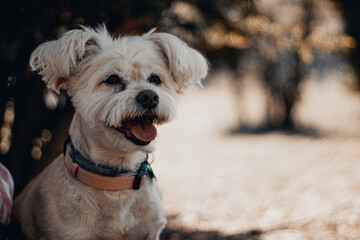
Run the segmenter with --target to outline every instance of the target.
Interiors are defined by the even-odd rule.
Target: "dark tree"
[[[330,23],[337,26],[341,26],[342,20],[338,13],[338,7],[329,0],[264,1],[246,0],[240,1],[206,0],[184,0],[173,3],[171,8],[164,13],[161,22],[160,27],[184,38],[193,45],[205,52],[209,59],[213,70],[226,67],[235,73],[237,81],[241,82],[246,75],[253,71],[268,91],[272,101],[267,101],[267,119],[266,126],[259,126],[265,130],[270,128],[293,129],[295,125],[292,113],[293,107],[297,103],[299,95],[299,85],[309,71],[316,67],[319,62],[325,65],[334,58],[345,55],[353,48],[352,37],[357,38],[359,33],[358,3],[354,1],[343,1],[345,14],[348,21],[348,32],[351,36],[346,35],[342,29],[331,29],[327,27]],[[355,67],[358,62],[358,48],[350,55]],[[276,104],[279,110],[274,117],[271,104]],[[235,84],[241,87],[243,84]]]
[[[350,51],[349,56],[350,54],[349,58],[352,64],[353,68],[356,72],[357,74],[357,78],[358,82],[357,89],[360,90],[360,13],[360,3],[359,1],[349,0],[340,0],[337,2],[340,6],[338,7],[342,10],[342,14],[346,21],[346,31],[349,35],[355,39],[353,51]]]

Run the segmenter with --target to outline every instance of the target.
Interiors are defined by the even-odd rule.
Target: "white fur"
[[[208,70],[208,63],[203,56],[176,37],[166,33],[150,33],[138,36],[111,37],[104,26],[97,29],[82,27],[81,29],[68,31],[57,40],[41,44],[31,55],[30,64],[32,70],[37,71],[50,88],[58,92],[60,85],[65,86],[70,96],[76,111],[69,131],[75,146],[83,155],[96,163],[118,167],[136,169],[148,153],[155,150],[155,140],[146,146],[139,146],[125,138],[124,134],[113,129],[120,126],[123,120],[135,118],[150,114],[157,116],[156,123],[161,124],[171,121],[176,116],[176,93],[180,93],[192,86],[200,85]],[[164,210],[161,205],[161,192],[157,186],[156,181],[148,179],[139,191],[129,190],[116,192],[102,191],[87,186],[73,179],[63,163],[63,157],[60,156],[20,194],[15,204],[15,216],[19,220],[23,230],[29,239],[157,239],[166,222]],[[155,91],[159,97],[159,105],[151,110],[142,108],[135,100],[139,92],[148,89]],[[117,75],[127,83],[125,89],[105,84],[104,80],[111,75]],[[146,81],[151,74],[157,74],[163,82],[160,86]],[[39,201],[43,204],[33,204]]]
[[[193,49],[188,47],[185,43],[173,35],[166,33],[152,33],[145,36],[150,40],[158,44],[162,51],[166,55],[170,70],[173,77],[177,84],[176,90],[179,92],[182,92],[188,88],[195,85],[201,86],[201,79],[205,78],[207,74],[208,68],[208,63],[204,57],[200,53]]]

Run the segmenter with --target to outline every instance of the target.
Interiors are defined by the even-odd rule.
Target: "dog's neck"
[[[84,122],[79,114],[75,112],[69,131],[71,137],[74,145],[81,153],[85,157],[97,164],[105,165],[127,169],[135,169],[146,157],[146,153],[140,151],[132,152],[123,152],[119,150],[115,150],[109,147],[111,143],[107,143],[104,137],[99,136],[96,129],[92,129]]]

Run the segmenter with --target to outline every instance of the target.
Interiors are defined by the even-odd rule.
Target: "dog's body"
[[[164,33],[150,33],[140,36],[116,38],[111,38],[104,27],[96,30],[83,28],[79,30],[73,30],[65,34],[58,40],[42,44],[33,52],[30,62],[32,69],[39,72],[50,88],[58,91],[61,85],[65,86],[71,98],[76,110],[69,132],[74,146],[85,157],[97,164],[136,171],[149,153],[154,151],[156,129],[152,124],[161,124],[172,120],[176,113],[176,94],[193,85],[200,84],[200,80],[206,76],[208,67],[205,58],[172,35]],[[14,220],[19,222],[23,232],[30,239],[159,239],[160,234],[166,223],[165,213],[161,203],[161,193],[154,178],[145,177],[142,187],[138,190],[129,189],[118,191],[108,191],[94,188],[75,179],[66,166],[63,154],[54,160],[45,170],[28,185],[15,201],[14,208]]]

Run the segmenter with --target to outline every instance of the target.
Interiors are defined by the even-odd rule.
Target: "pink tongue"
[[[130,130],[130,131],[137,139],[142,141],[143,142],[150,142],[154,140],[156,138],[157,134],[157,129],[145,119],[138,119],[134,120],[130,120],[126,121],[127,128],[128,126]]]

